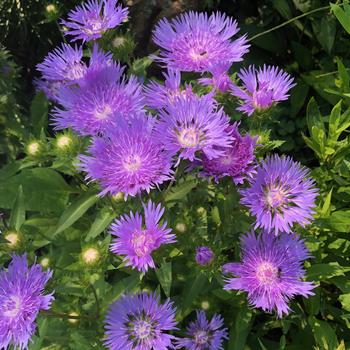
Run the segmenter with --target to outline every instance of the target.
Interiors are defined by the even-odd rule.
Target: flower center
[[[231,154],[225,154],[224,156],[220,157],[220,163],[225,166],[231,165],[233,161],[234,158],[233,158]]]
[[[269,285],[273,283],[278,277],[278,268],[268,262],[264,262],[260,264],[259,264],[256,271],[256,276],[260,283]]]
[[[195,61],[200,61],[204,59],[205,58],[207,58],[208,54],[207,50],[203,49],[198,49],[199,48],[195,49],[191,49],[189,53],[190,58],[194,60]]]
[[[184,147],[190,148],[195,147],[199,144],[199,135],[198,131],[193,128],[186,128],[182,130],[178,136],[178,140],[180,144]]]
[[[101,107],[97,107],[95,111],[95,115],[97,119],[101,120],[105,120],[105,119],[109,118],[112,113],[112,110],[110,106],[109,105],[105,105]]]
[[[77,63],[67,68],[66,78],[69,80],[73,80],[78,79],[83,77],[85,73],[85,68],[82,64],[78,63]]]
[[[86,25],[82,30],[87,34],[90,35],[97,33],[101,33],[104,31],[102,19],[98,16],[97,17],[91,18],[87,20]]]
[[[279,208],[285,204],[287,203],[287,197],[285,191],[284,191],[280,188],[271,188],[266,192],[265,197],[266,204],[271,208],[274,209]]]
[[[150,323],[144,320],[139,320],[134,322],[134,329],[133,327],[134,334],[139,340],[143,340],[147,338],[151,335],[152,331],[152,327]]]
[[[201,330],[200,330],[194,333],[194,340],[196,344],[201,345],[207,344],[209,340],[209,337],[208,332]]]
[[[124,169],[128,171],[129,172],[134,172],[140,169],[142,163],[141,162],[141,158],[137,155],[129,155],[124,161],[123,163]]]
[[[4,314],[6,317],[10,317],[12,318],[17,316],[20,311],[21,307],[21,301],[19,297],[15,295],[14,296],[10,296],[8,300],[5,302],[4,309]]]
[[[154,241],[152,237],[147,231],[143,231],[139,232],[135,231],[132,236],[131,243],[135,253],[138,257],[144,256],[148,254],[153,250]]]

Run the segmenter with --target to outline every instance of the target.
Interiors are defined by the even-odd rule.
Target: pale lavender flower
[[[289,157],[274,155],[265,159],[256,170],[257,174],[251,182],[249,187],[240,191],[242,196],[241,203],[249,207],[250,213],[256,217],[256,221],[255,228],[260,227],[268,231],[274,231],[276,235],[281,232],[290,232],[294,223],[304,226],[311,222],[315,206],[315,200],[317,196],[317,190],[313,179],[309,177],[309,170],[301,166],[301,164],[294,161]]]
[[[231,274],[236,277],[226,279],[225,290],[236,290],[248,292],[248,301],[253,307],[260,308],[268,312],[276,311],[279,318],[291,311],[287,303],[295,296],[300,295],[307,297],[314,294],[312,291],[316,286],[311,282],[305,282],[300,279],[305,278],[305,271],[302,265],[303,261],[310,257],[303,241],[296,235],[287,235],[275,236],[270,233],[264,232],[257,236],[252,232],[244,236],[241,241],[242,251],[242,263],[229,263],[223,266],[224,273]]]
[[[231,63],[241,61],[244,54],[248,52],[248,43],[245,35],[233,41],[230,40],[239,30],[237,22],[223,14],[218,12],[209,16],[205,13],[199,13],[191,11],[180,15],[170,21],[163,19],[158,23],[155,29],[153,39],[156,44],[160,46],[163,50],[155,59],[173,69],[184,71],[204,72],[209,70],[211,66],[215,65],[221,62]]]
[[[26,255],[18,256],[14,255],[8,269],[0,271],[0,349],[8,349],[11,345],[17,349],[28,349],[28,344],[36,329],[36,319],[40,311],[49,309],[53,298],[53,294],[44,295],[44,289],[47,282],[52,276],[52,271],[43,272],[40,264],[34,264],[29,268]]]
[[[81,156],[81,169],[87,172],[87,179],[95,180],[99,181],[102,188],[101,195],[109,194],[114,195],[122,191],[127,196],[134,196],[144,190],[148,192],[156,186],[172,178],[171,161],[170,155],[164,151],[158,140],[154,139],[153,124],[153,120],[142,115],[131,119],[129,123],[124,120],[120,120],[120,123],[110,130],[109,137],[105,138],[95,138],[92,144],[88,150],[91,156]]]
[[[168,332],[176,329],[175,310],[173,303],[168,300],[161,304],[159,299],[155,293],[150,295],[144,292],[139,294],[122,296],[120,299],[110,305],[105,322],[106,334],[105,346],[110,350],[165,350],[173,348],[173,342],[176,338]]]
[[[179,71],[169,70],[163,74],[165,78],[164,85],[154,81],[151,81],[148,85],[144,87],[146,103],[150,108],[156,109],[160,109],[164,108],[170,104],[173,104],[180,96],[190,98],[194,96],[191,85],[186,86],[182,91],[181,86],[181,74]]]
[[[168,106],[165,110],[160,111],[160,120],[157,126],[157,133],[159,138],[163,141],[165,149],[173,155],[179,153],[179,159],[187,159],[193,162],[196,158],[196,153],[201,152],[209,159],[218,157],[224,153],[219,147],[230,147],[232,137],[225,131],[229,124],[229,117],[224,113],[223,108],[218,108],[217,104],[209,95],[200,97],[195,97],[189,98],[181,97],[176,101]]]
[[[63,34],[73,36],[72,42],[80,39],[84,41],[88,41],[95,40],[102,37],[102,36],[107,30],[112,29],[120,25],[122,22],[127,20],[128,16],[128,9],[124,8],[120,5],[117,6],[117,0],[90,0],[86,3],[78,6],[73,10],[68,13],[68,20],[62,20],[61,23],[68,28]]]
[[[131,266],[142,272],[147,272],[148,268],[155,268],[155,264],[152,256],[152,252],[158,249],[161,245],[166,244],[174,243],[176,240],[175,234],[171,234],[171,229],[167,228],[167,222],[159,223],[164,213],[164,210],[159,203],[156,207],[150,200],[147,205],[143,205],[144,211],[144,223],[142,217],[138,212],[134,213],[130,212],[130,215],[125,215],[111,225],[111,234],[116,237],[112,242],[110,250],[114,253],[123,256],[127,266]]]
[[[216,89],[223,93],[225,93],[231,90],[233,86],[233,84],[229,76],[228,71],[230,67],[230,64],[226,62],[222,62],[210,67],[208,70],[211,73],[212,77],[207,77],[198,79],[198,81],[201,85],[208,86],[212,86]]]
[[[269,108],[277,102],[287,100],[289,96],[288,91],[297,84],[293,83],[294,79],[287,73],[274,66],[264,66],[257,69],[253,64],[247,69],[241,69],[238,75],[243,84],[243,88],[233,84],[231,88],[231,93],[235,96],[241,99],[241,105],[236,109],[243,112],[250,116],[256,111],[261,111]]]
[[[224,339],[228,339],[228,335],[227,328],[224,328],[224,321],[220,315],[214,314],[211,320],[209,322],[206,318],[205,312],[201,310],[202,311],[197,311],[197,319],[193,322],[190,323],[187,329],[187,338],[180,338],[176,340],[176,349],[197,350],[223,350],[222,344]]]
[[[73,47],[67,44],[62,44],[61,47],[58,47],[48,54],[45,58],[43,62],[37,65],[37,70],[41,72],[43,79],[50,81],[58,81],[63,82],[67,84],[71,84],[82,78],[84,75],[86,70],[86,66],[84,62],[82,62],[83,51],[82,48],[77,46]]]
[[[216,182],[221,178],[227,176],[231,177],[235,184],[242,184],[245,179],[251,179],[255,173],[255,168],[254,163],[255,159],[254,152],[256,141],[257,139],[252,137],[248,134],[242,136],[239,132],[238,127],[239,123],[235,123],[229,126],[227,130],[226,130],[228,134],[232,135],[233,139],[231,143],[231,147],[224,148],[222,147],[219,149],[223,150],[223,154],[215,159],[209,159],[204,155],[202,158],[203,171],[201,173],[202,176],[213,176]]]
[[[207,246],[197,247],[196,252],[195,259],[198,264],[204,266],[204,265],[208,265],[212,262],[214,258],[214,254],[212,250],[208,247]]]

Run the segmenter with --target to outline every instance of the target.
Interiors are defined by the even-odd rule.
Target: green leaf
[[[329,216],[330,212],[330,208],[332,195],[333,188],[332,188],[327,195],[325,199],[324,203],[320,212],[320,216],[323,217]]]
[[[36,137],[40,137],[41,131],[46,129],[48,116],[48,101],[43,92],[39,92],[34,98],[31,105],[30,110],[30,115],[31,121],[33,128],[34,134]]]
[[[336,23],[333,17],[325,16],[324,16],[320,19],[314,20],[312,23],[313,30],[316,37],[324,49],[329,53],[331,53],[334,43],[336,31]]]
[[[338,298],[342,305],[342,308],[347,311],[350,311],[350,293],[346,293],[348,294],[343,294],[338,297],[340,298]]]
[[[246,340],[252,325],[252,310],[245,305],[242,305],[236,315],[234,326],[231,328],[230,333],[228,349],[231,350],[242,350],[245,348]]]
[[[319,320],[313,317],[309,317],[309,324],[311,325],[314,335],[315,340],[318,346],[323,350],[332,350],[336,349],[339,345],[335,332],[331,326],[327,322]]]
[[[325,218],[317,219],[316,221],[321,227],[337,231],[338,232],[349,232],[350,228],[350,210],[340,210],[332,213],[329,217]]]
[[[342,87],[346,89],[348,89],[349,88],[350,80],[349,74],[343,63],[339,57],[336,58],[337,61],[338,73],[342,83]]]
[[[333,262],[329,263],[323,263],[312,265],[307,271],[307,275],[309,280],[319,281],[332,278],[332,277],[344,275],[345,273],[350,271],[350,267],[345,267],[341,266],[336,262]]]
[[[36,334],[32,339],[33,342],[30,347],[30,350],[41,350],[44,339],[45,336],[48,330],[49,322],[49,320],[45,318],[42,318],[38,323],[38,335]]]
[[[12,209],[18,192],[19,185],[22,185],[24,197],[25,210],[29,211],[37,211],[45,213],[52,212],[60,212],[65,208],[69,198],[69,194],[73,192],[72,188],[68,185],[60,174],[53,170],[48,168],[37,168],[33,169],[26,169],[14,176],[12,176],[0,182],[0,208]]]
[[[339,135],[338,132],[339,125],[341,121],[341,101],[342,103],[341,99],[333,108],[330,115],[329,122],[329,138],[334,142],[336,142],[338,138]]]
[[[165,196],[164,200],[167,202],[179,200],[183,198],[193,189],[197,186],[197,180],[189,180],[191,181],[186,181],[181,184],[178,185],[173,187],[169,192],[165,194]]]
[[[22,225],[25,220],[25,206],[24,202],[23,189],[21,184],[18,189],[17,197],[16,197],[13,208],[12,209],[10,218],[9,223],[11,228],[13,228],[17,231],[19,231]]]
[[[172,281],[172,265],[171,261],[169,262],[163,262],[160,267],[155,270],[156,274],[165,294],[168,297],[170,297],[170,293]]]
[[[130,68],[130,73],[140,77],[146,77],[147,75],[147,69],[152,63],[154,61],[147,56],[142,58],[136,59],[134,60]]]
[[[350,22],[349,20],[350,16],[350,12],[348,7],[345,8],[348,10],[344,11],[339,5],[335,4],[332,4],[331,2],[330,7],[331,5],[331,10],[334,14],[347,33],[350,34]]]
[[[95,192],[86,192],[79,196],[63,213],[60,218],[55,231],[54,234],[55,235],[63,231],[75,223],[78,219],[82,217],[87,210],[97,202],[99,198]]]
[[[85,241],[88,241],[93,239],[106,229],[106,228],[112,221],[115,217],[115,213],[109,208],[104,208],[98,212],[96,216],[95,220],[91,226],[89,231],[86,236]]]
[[[36,163],[31,161],[27,161],[19,160],[21,161],[16,161],[12,163],[7,164],[7,165],[0,169],[0,180],[4,180],[14,175],[20,171],[29,167],[31,167],[35,165]]]
[[[272,0],[272,4],[281,15],[283,18],[288,19],[292,17],[292,13],[288,2],[287,0]]]

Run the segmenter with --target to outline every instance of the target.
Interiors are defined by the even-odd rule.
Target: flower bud
[[[14,231],[10,231],[6,233],[5,232],[4,237],[9,243],[7,243],[8,245],[11,249],[15,248],[18,244],[20,240],[20,237],[18,233]]]
[[[205,266],[203,265],[208,265],[212,262],[214,258],[214,254],[212,250],[209,247],[205,246],[201,246],[203,247],[198,247],[196,250],[196,254],[195,258],[197,263],[200,265]]]
[[[99,250],[93,247],[89,247],[82,252],[82,261],[88,265],[93,265],[97,263],[100,258],[100,254]]]

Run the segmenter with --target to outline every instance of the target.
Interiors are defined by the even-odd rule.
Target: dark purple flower
[[[130,212],[130,215],[124,215],[111,226],[111,234],[116,237],[112,242],[110,250],[114,253],[119,255],[123,255],[127,266],[132,266],[140,271],[147,272],[148,268],[156,268],[151,253],[164,244],[174,243],[176,240],[175,234],[171,234],[171,229],[167,228],[167,222],[159,223],[164,213],[164,209],[160,204],[156,205],[149,201],[147,206],[143,204],[144,210],[144,224],[141,216],[138,212],[134,213]]]
[[[260,111],[270,108],[275,103],[279,101],[287,100],[289,96],[288,91],[297,84],[293,83],[294,79],[290,75],[276,67],[263,65],[263,68],[255,68],[255,66],[251,66],[247,69],[241,69],[238,75],[243,84],[243,87],[239,87],[233,84],[231,88],[231,93],[235,96],[241,99],[241,106],[236,109],[243,112],[250,116],[255,110]]]
[[[195,160],[197,152],[201,152],[209,159],[218,157],[224,153],[217,147],[230,147],[230,143],[233,138],[225,131],[229,124],[229,118],[224,112],[222,108],[218,108],[216,103],[209,95],[199,97],[193,97],[189,99],[182,97],[160,112],[160,120],[157,126],[158,137],[164,144],[165,149],[174,155],[179,152],[179,159],[189,159],[191,162]]]
[[[164,304],[160,304],[160,301],[156,294],[139,293],[139,294],[123,296],[109,307],[105,323],[106,335],[105,346],[110,350],[165,350],[173,348],[173,343],[175,336],[168,334],[168,331],[176,330],[175,311],[173,304],[169,299]]]
[[[214,258],[214,254],[212,250],[208,247],[207,246],[197,247],[195,258],[197,263],[202,266],[210,264],[213,260]]]
[[[197,319],[193,322],[190,323],[187,329],[187,338],[181,338],[176,340],[176,349],[197,350],[223,350],[222,344],[224,339],[228,339],[228,335],[227,328],[224,328],[224,321],[220,315],[215,314],[209,322],[206,318],[205,311],[197,311]]]
[[[237,26],[237,22],[223,14],[218,12],[209,16],[205,13],[199,13],[191,11],[180,15],[170,21],[166,19],[162,19],[157,25],[154,32],[154,42],[164,50],[155,59],[165,64],[168,68],[183,71],[203,72],[208,71],[210,67],[222,62],[232,63],[242,60],[242,56],[248,52],[248,47],[247,40],[245,35],[233,41],[230,39],[240,30]]]
[[[181,73],[178,71],[168,70],[168,72],[163,74],[165,78],[164,85],[154,81],[151,81],[148,85],[144,87],[146,103],[150,108],[156,109],[160,109],[164,108],[170,104],[173,104],[179,97],[179,96],[191,98],[194,94],[190,85],[186,86],[182,91],[181,88]]]
[[[12,261],[7,270],[0,271],[0,349],[8,349],[11,345],[17,349],[27,349],[28,343],[35,332],[36,326],[35,322],[40,310],[45,310],[49,309],[53,298],[53,294],[43,295],[45,285],[52,276],[52,271],[43,272],[41,265],[38,264],[28,267],[26,255],[18,256],[14,255]]]
[[[276,236],[270,233],[264,232],[257,236],[253,233],[248,234],[243,237],[241,241],[242,251],[242,263],[228,263],[222,268],[227,275],[229,273],[236,277],[226,279],[225,290],[238,290],[248,292],[248,300],[250,304],[257,308],[261,308],[265,311],[269,312],[276,311],[280,319],[284,314],[288,314],[290,310],[288,303],[291,299],[297,295],[301,295],[307,297],[314,294],[311,290],[316,286],[311,282],[305,282],[301,280],[306,275],[302,265],[303,261],[310,257],[309,253],[306,248],[303,241],[296,235],[284,235]]]
[[[233,182],[236,184],[242,184],[245,179],[251,179],[255,173],[254,160],[255,162],[254,150],[256,142],[256,139],[247,134],[243,137],[238,130],[238,124],[236,123],[229,126],[227,130],[226,130],[228,134],[232,135],[233,139],[231,143],[231,147],[224,148],[222,147],[219,149],[223,150],[223,154],[215,159],[209,159],[205,156],[202,157],[203,170],[201,175],[206,176],[213,176],[216,182],[221,178],[227,176],[232,177]]]
[[[102,37],[102,35],[108,30],[117,27],[128,18],[128,9],[124,8],[120,5],[117,6],[117,0],[90,0],[86,3],[78,6],[73,10],[68,13],[68,21],[62,20],[61,23],[69,29],[63,32],[65,35],[69,35],[75,37],[70,41],[75,41],[80,39],[84,41],[88,41],[95,40]]]
[[[41,72],[43,79],[50,81],[58,81],[63,82],[67,84],[71,84],[82,78],[84,75],[86,70],[86,66],[84,62],[82,62],[83,51],[82,48],[77,46],[73,47],[66,44],[62,44],[61,47],[58,47],[48,54],[45,58],[43,62],[37,65],[37,70]]]
[[[226,62],[222,62],[210,67],[208,70],[212,75],[212,78],[202,78],[198,79],[199,83],[205,86],[212,86],[223,93],[227,92],[232,89],[233,85],[233,84],[228,74],[228,71],[230,67],[230,64]]]
[[[134,196],[144,190],[148,192],[156,186],[168,180],[172,177],[171,162],[171,158],[167,152],[165,152],[159,142],[154,138],[153,131],[153,120],[141,115],[130,120],[130,123],[123,120],[110,131],[108,138],[95,138],[89,149],[90,156],[81,156],[81,169],[87,172],[87,179],[98,180],[102,188],[101,195],[109,194],[114,195],[122,191],[127,196],[129,195]]]
[[[309,171],[299,163],[294,161],[289,157],[274,155],[265,159],[256,170],[257,172],[249,187],[240,191],[242,196],[241,203],[249,207],[250,213],[256,217],[256,221],[255,228],[260,227],[268,231],[273,231],[277,234],[280,232],[290,232],[294,223],[299,223],[302,227],[311,222],[317,194],[317,190],[313,179],[309,177]]]

